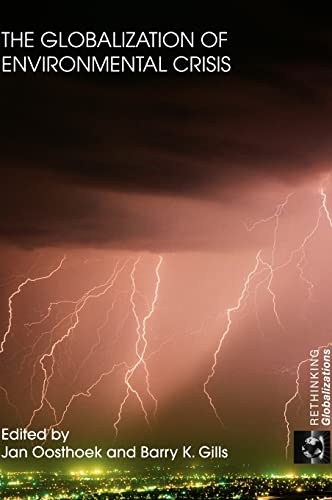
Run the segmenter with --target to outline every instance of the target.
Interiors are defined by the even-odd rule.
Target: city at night
[[[260,474],[222,472],[217,469],[205,473],[203,468],[198,466],[185,467],[181,472],[174,472],[169,468],[155,467],[143,469],[139,475],[131,470],[121,470],[103,471],[96,469],[90,471],[84,470],[65,472],[44,473],[36,471],[22,473],[1,473],[1,498],[8,499],[70,499],[175,499],[239,499],[244,498],[260,500],[278,498],[314,499],[321,498],[331,498],[332,492],[332,474],[317,475],[313,474],[306,474],[296,475],[291,473],[283,475],[273,474]]]

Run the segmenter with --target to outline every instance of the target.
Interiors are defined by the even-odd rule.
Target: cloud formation
[[[290,55],[283,64],[262,63],[253,69],[243,64],[227,76],[192,78],[93,79],[54,77],[50,78],[39,75],[6,77],[1,80],[1,91],[4,96],[0,134],[1,165],[0,206],[3,216],[0,225],[1,239],[29,247],[61,244],[97,246],[106,245],[152,249],[223,248],[230,246],[226,239],[213,237],[213,229],[216,224],[227,227],[242,221],[267,188],[284,193],[329,171],[332,154],[330,131],[332,126],[330,73],[328,63],[323,57],[315,63],[312,56],[308,64],[298,63]],[[322,40],[315,39],[319,47],[326,38]]]

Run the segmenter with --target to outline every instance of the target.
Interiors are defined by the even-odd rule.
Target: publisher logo
[[[294,431],[294,464],[330,464],[330,431]]]

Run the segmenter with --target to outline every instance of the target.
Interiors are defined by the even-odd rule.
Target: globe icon
[[[308,437],[304,442],[302,446],[302,450],[303,454],[306,458],[316,458],[320,456],[323,451],[323,446],[322,442],[318,439],[314,437]]]

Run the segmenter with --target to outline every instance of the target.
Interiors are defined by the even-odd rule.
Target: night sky
[[[326,13],[270,7],[265,9],[239,8],[216,18],[211,11],[182,20],[155,22],[133,16],[129,19],[90,13],[89,22],[42,23],[39,19],[17,28],[9,23],[1,29],[42,30],[181,30],[186,31],[229,30],[228,53],[233,60],[230,74],[176,75],[1,75],[0,166],[0,326],[5,343],[0,362],[0,385],[8,391],[9,404],[2,389],[0,426],[25,426],[41,401],[44,367],[50,374],[52,345],[67,335],[63,342],[56,344],[54,370],[44,404],[34,419],[32,429],[54,424],[53,406],[58,420],[73,395],[86,390],[115,364],[122,364],[90,391],[92,396],[75,398],[60,427],[71,430],[70,445],[114,444],[114,423],[126,393],[125,372],[137,362],[137,351],[144,348],[144,338],[136,343],[146,321],[146,347],[144,355],[151,392],[159,402],[155,418],[153,400],[147,391],[145,367],[141,362],[131,379],[148,413],[151,426],[147,426],[138,400],[132,392],[125,403],[116,444],[129,446],[141,442],[157,446],[213,443],[228,446],[234,468],[248,462],[255,469],[290,466],[285,459],[286,426],[283,414],[285,403],[295,391],[296,368],[312,348],[331,342],[330,309],[332,230],[323,204],[332,211],[330,178],[332,114],[332,34]],[[232,324],[219,352],[214,376],[207,386],[225,427],[220,425],[203,390],[213,363],[213,355],[228,324],[227,308],[238,308],[231,313]],[[306,388],[303,383],[303,398],[292,403],[288,414],[292,430],[305,424]],[[103,284],[120,270],[114,285],[99,298],[92,298],[77,312],[87,291]],[[49,276],[66,256],[64,263],[50,278],[26,283],[10,303],[9,298],[27,278]],[[244,290],[245,280],[257,263],[257,273]]]

